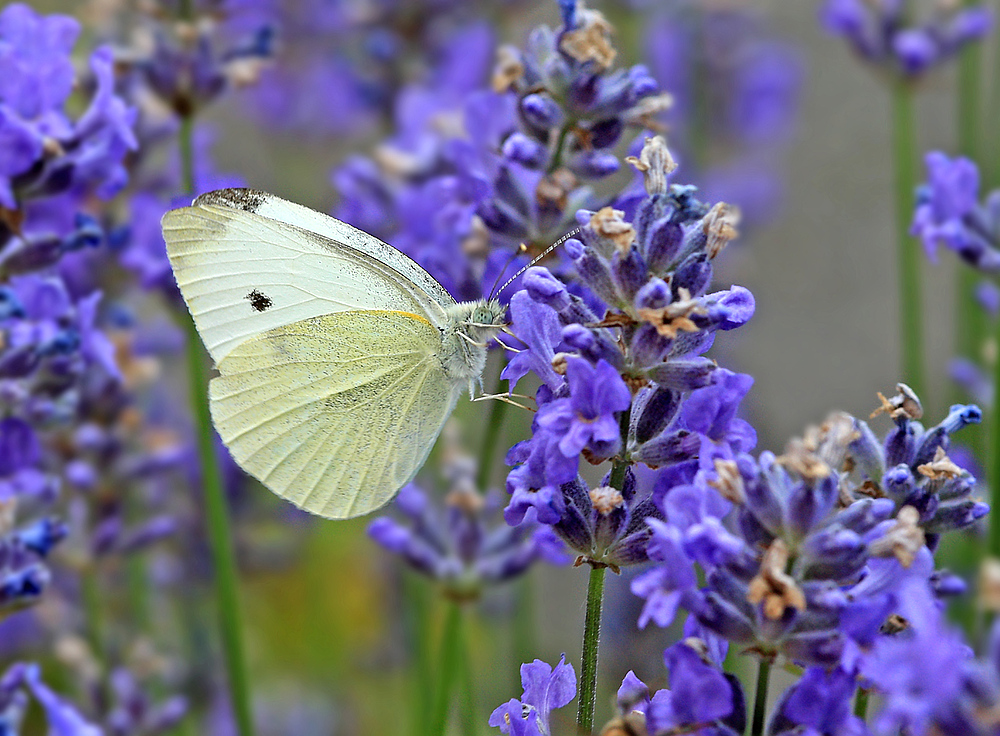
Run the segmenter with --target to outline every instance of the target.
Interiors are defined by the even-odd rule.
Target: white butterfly
[[[327,215],[256,190],[225,189],[203,194],[188,207],[167,212],[161,225],[174,275],[200,334],[220,373],[210,382],[210,410],[218,432],[239,465],[280,496],[306,510],[332,519],[363,515],[387,503],[419,470],[465,386],[471,394],[486,364],[486,343],[503,327],[505,307],[495,300],[457,303],[443,287],[411,259],[379,240]]]

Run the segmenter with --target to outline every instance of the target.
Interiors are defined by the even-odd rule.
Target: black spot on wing
[[[245,298],[250,301],[251,307],[258,312],[263,312],[270,308],[273,304],[272,299],[256,289],[254,289],[247,294]]]

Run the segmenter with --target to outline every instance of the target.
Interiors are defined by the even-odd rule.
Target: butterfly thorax
[[[505,306],[494,300],[488,301],[482,300],[475,302],[462,302],[447,307],[447,319],[442,331],[442,346],[439,354],[445,373],[457,383],[469,381],[471,395],[475,382],[481,378],[486,363],[487,345],[505,325]]]

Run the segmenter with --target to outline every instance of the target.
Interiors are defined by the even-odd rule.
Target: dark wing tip
[[[198,196],[194,201],[192,205],[220,205],[253,213],[271,196],[263,191],[246,188],[228,188],[211,191]]]

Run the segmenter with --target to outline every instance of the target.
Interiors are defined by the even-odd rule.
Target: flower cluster
[[[4,142],[0,156],[0,207],[16,211],[26,200],[54,195],[87,187],[108,198],[125,184],[126,176],[122,158],[137,145],[131,128],[136,114],[114,93],[113,58],[109,47],[101,47],[91,54],[90,65],[96,86],[88,108],[75,120],[64,111],[76,77],[69,54],[81,29],[76,21],[66,16],[43,17],[27,6],[16,2],[0,12],[0,119],[0,136]],[[6,217],[0,234],[0,244],[21,229]]]
[[[556,564],[566,561],[562,546],[547,527],[527,524],[516,527],[492,524],[501,506],[493,495],[483,495],[476,487],[476,463],[456,448],[449,447],[443,469],[449,488],[443,509],[436,509],[427,494],[412,482],[404,487],[396,498],[395,507],[408,519],[406,526],[389,516],[378,517],[368,528],[369,536],[382,547],[400,556],[413,568],[439,583],[447,596],[459,600],[476,598],[484,588],[519,576],[540,559]]]
[[[376,162],[354,158],[334,176],[343,198],[339,216],[388,240],[434,274],[457,299],[479,299],[500,272],[512,247],[522,243],[535,253],[566,232],[577,209],[591,203],[592,193],[583,183],[617,172],[620,162],[612,150],[630,129],[637,131],[654,124],[654,117],[670,103],[643,65],[615,69],[610,27],[601,14],[576,3],[565,3],[561,29],[536,28],[524,50],[502,47],[489,90],[469,70],[489,65],[481,44],[470,42],[460,75],[439,80],[433,89],[417,87],[402,97],[398,133],[379,148]]]
[[[735,418],[736,407],[751,385],[751,379],[720,368],[702,354],[712,345],[716,331],[738,328],[753,315],[753,295],[740,287],[708,294],[714,258],[736,234],[733,215],[724,204],[709,208],[695,199],[689,187],[668,186],[666,177],[674,165],[661,137],[649,139],[634,164],[644,173],[649,193],[630,224],[613,208],[580,213],[580,239],[565,243],[588,298],[576,297],[544,268],[529,269],[523,288],[511,300],[512,330],[528,347],[512,359],[501,375],[514,383],[531,370],[542,380],[531,438],[513,447],[506,460],[513,466],[506,485],[513,496],[505,513],[510,523],[518,523],[531,508],[539,521],[551,525],[586,562],[617,567],[645,560],[649,530],[644,520],[659,515],[652,497],[717,456],[750,449],[757,439],[749,425]],[[614,468],[594,490],[577,476],[581,456],[595,464],[614,457]],[[637,493],[637,480],[630,466],[638,462],[658,469],[653,494],[648,487]]]
[[[650,557],[662,564],[634,580],[633,591],[647,600],[640,623],[671,624],[679,607],[687,608],[708,630],[769,657],[779,653],[802,664],[829,668],[845,661],[852,639],[864,638],[861,623],[849,627],[848,619],[877,627],[893,612],[872,568],[908,570],[941,532],[967,526],[988,512],[988,506],[971,498],[973,479],[945,455],[951,433],[980,418],[975,407],[955,406],[945,421],[926,432],[915,420],[920,404],[903,386],[898,397],[885,405],[897,424],[880,445],[865,422],[838,413],[790,444],[784,456],[762,453],[758,460],[746,454],[715,461],[715,473],[700,473],[691,484],[673,488],[662,497],[664,521],[654,521]],[[694,564],[706,571],[707,587],[697,587]],[[917,565],[911,575],[921,570],[925,587],[933,571]]]
[[[822,23],[827,31],[845,38],[857,55],[867,62],[908,78],[914,78],[926,73],[957,53],[964,46],[985,36],[992,24],[992,14],[984,5],[963,6],[947,3],[935,3],[933,14],[918,24],[909,22],[907,17],[909,4],[898,0],[827,0],[821,11]]]
[[[480,83],[479,67],[469,60],[494,44],[492,28],[482,20],[483,8],[481,3],[425,0],[402,3],[386,1],[329,3],[313,1],[296,3],[260,3],[256,13],[271,27],[279,29],[279,39],[294,38],[295,44],[286,44],[246,96],[247,110],[269,127],[311,135],[360,133],[365,128],[392,117],[395,100],[411,91],[409,85],[427,81],[447,87],[460,76],[467,76],[472,84]],[[505,0],[504,11],[517,10],[517,2]]]
[[[679,733],[701,729],[720,736],[736,736],[745,732],[746,710],[742,688],[737,678],[721,671],[725,648],[714,648],[704,640],[692,635],[666,649],[664,659],[673,687],[651,693],[649,687],[630,670],[617,693],[618,716],[605,726],[601,733],[646,734]],[[539,660],[521,666],[521,675],[524,691],[520,700],[514,699],[494,710],[489,722],[507,736],[544,736],[551,733],[551,712],[569,703],[574,695],[576,679],[573,669],[563,658],[554,668]]]

